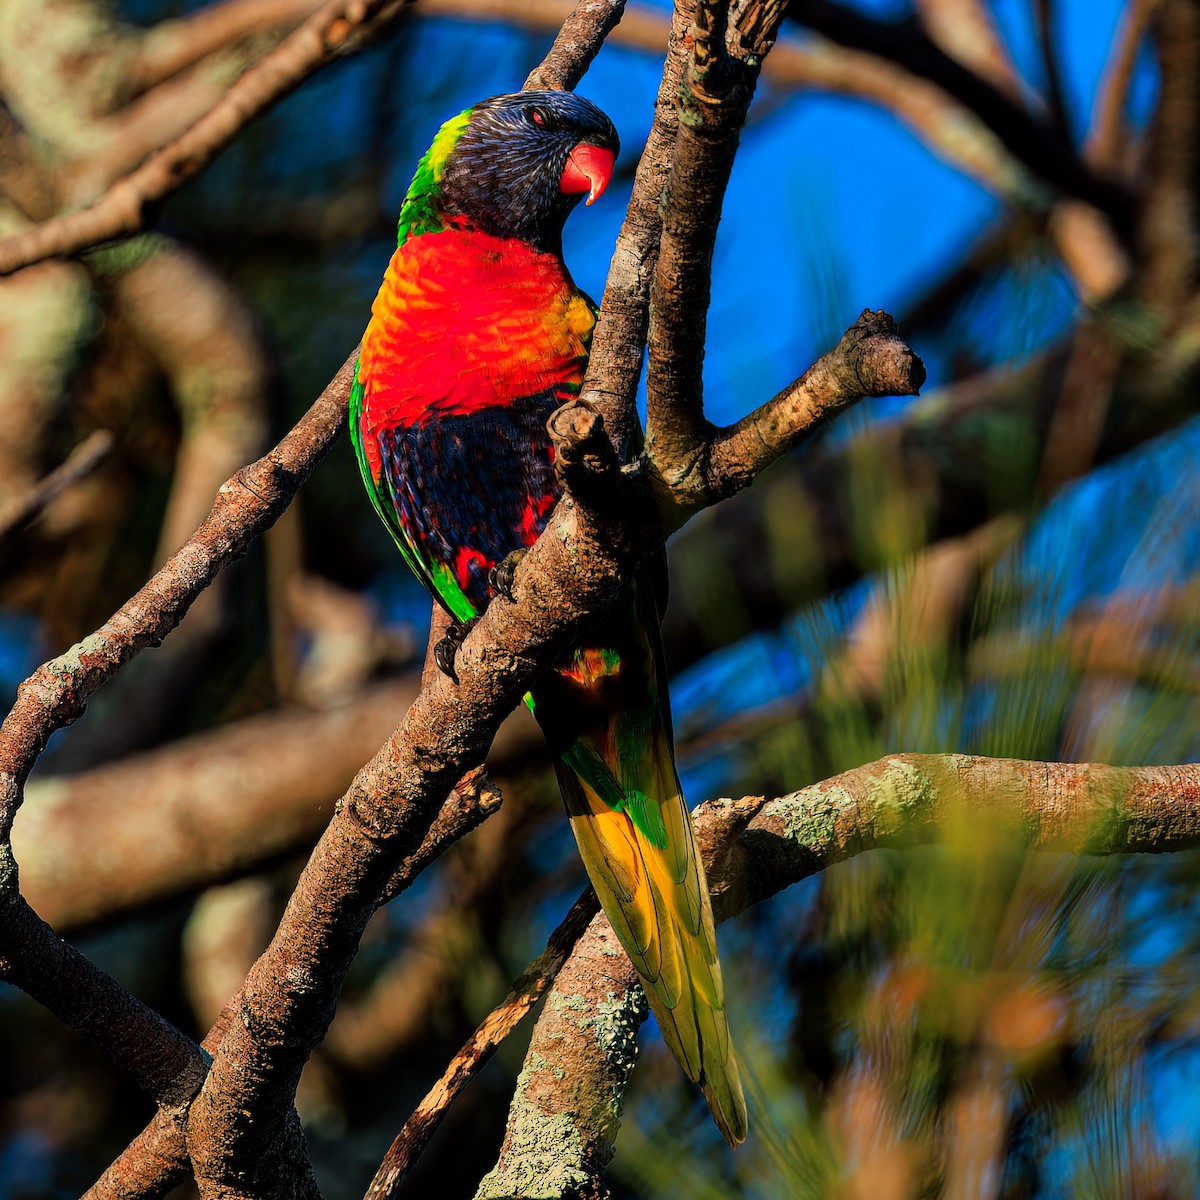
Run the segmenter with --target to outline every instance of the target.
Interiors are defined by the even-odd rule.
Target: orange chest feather
[[[589,304],[574,287],[560,259],[520,243],[473,232],[450,230],[413,238],[395,252],[375,302],[360,358],[359,378],[364,388],[364,422],[368,445],[379,428],[416,424],[439,413],[466,413],[558,389],[574,389],[582,382],[594,318]]]

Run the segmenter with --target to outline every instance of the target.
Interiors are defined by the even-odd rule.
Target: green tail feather
[[[709,894],[690,817],[682,795],[674,763],[665,695],[660,694],[661,665],[656,622],[648,590],[639,580],[590,642],[560,671],[545,678],[535,687],[533,708],[558,755],[557,775],[580,853],[603,908],[639,974],[665,1040],[689,1078],[700,1085],[724,1137],[734,1146],[747,1136],[746,1108],[728,1026]],[[590,674],[578,665],[586,659],[596,667]]]

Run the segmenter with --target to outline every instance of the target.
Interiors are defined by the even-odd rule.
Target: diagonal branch
[[[198,596],[226,566],[245,553],[248,546],[278,519],[301,485],[326,454],[344,427],[348,394],[357,354],[356,350],[300,422],[267,455],[239,471],[220,490],[206,519],[167,564],[96,632],[39,669],[20,686],[17,698],[0,728],[0,841],[7,842],[22,797],[25,779],[52,733],[74,722],[82,714],[91,695],[145,647],[158,644],[176,626]]]
[[[451,1104],[488,1061],[495,1050],[548,990],[597,910],[597,899],[590,889],[578,899],[548,939],[546,949],[526,967],[503,1002],[485,1018],[405,1124],[390,1147],[365,1194],[364,1200],[395,1200],[406,1177],[436,1131]]]
[[[187,1109],[163,1107],[143,1130],[85,1195],[85,1200],[130,1200],[134,1197],[161,1195],[184,1180],[189,1167],[186,1147]],[[386,903],[403,893],[421,873],[453,843],[467,834],[496,810],[501,800],[495,790],[471,777],[452,792],[419,847],[393,872],[384,889],[380,903]],[[243,1000],[243,991],[229,1000],[201,1045],[208,1055],[217,1049]],[[200,1075],[187,1099],[198,1091],[204,1073]]]
[[[156,206],[207,166],[246,124],[275,104],[320,69],[356,49],[365,38],[378,32],[402,12],[409,0],[332,0],[238,79],[219,102],[184,133],[151,156],[143,165],[118,182],[90,207],[53,218],[0,242],[0,276],[49,258],[69,256],[105,242],[143,230]]]
[[[907,69],[934,82],[984,120],[1012,154],[1036,174],[1068,196],[1083,200],[1105,214],[1119,239],[1128,246],[1133,234],[1133,207],[1131,195],[1123,185],[1092,170],[1062,136],[999,89],[949,56],[913,21],[883,21],[829,0],[791,0],[787,15],[836,42],[898,63]]]
[[[70,452],[67,459],[24,494],[14,499],[0,511],[0,542],[29,524],[64,490],[97,469],[112,450],[114,439],[109,430],[96,430]]]
[[[972,822],[994,818],[1008,823],[1028,846],[1056,851],[1101,854],[1180,851],[1200,844],[1200,765],[1125,769],[1092,764],[1027,762],[949,755],[894,754],[776,799],[717,800],[698,807],[693,818],[707,866],[715,916],[719,922],[834,864],[875,848],[925,845],[937,839],[951,817],[969,810]],[[602,915],[596,919],[563,968],[533,1034],[511,1110],[499,1162],[478,1191],[476,1200],[513,1196],[532,1174],[551,1185],[538,1194],[547,1197],[606,1196],[603,1172],[611,1155],[626,1085],[636,1059],[636,1033],[644,1008],[635,973],[624,958],[612,958],[612,930]]]
[[[625,0],[578,0],[574,8],[562,23],[551,47],[544,59],[530,74],[523,85],[524,89],[571,90],[577,85],[607,37],[620,20],[625,8]]]

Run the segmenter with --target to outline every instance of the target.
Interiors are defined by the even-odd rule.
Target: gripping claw
[[[444,635],[434,646],[433,655],[435,663],[439,669],[455,683],[459,683],[455,667],[456,655],[460,646],[480,619],[477,615],[466,621],[451,624]]]
[[[515,602],[513,587],[517,568],[528,551],[523,548],[512,551],[489,571],[488,579],[489,585],[493,592],[500,595],[510,603]]]

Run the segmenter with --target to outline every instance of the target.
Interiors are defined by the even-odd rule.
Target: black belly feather
[[[489,599],[488,572],[511,552],[529,546],[542,530],[560,490],[553,468],[553,451],[546,429],[546,419],[566,398],[549,392],[501,405],[466,413],[435,414],[420,423],[382,431],[379,438],[383,470],[399,522],[422,559],[448,567],[471,603],[481,611]]]

